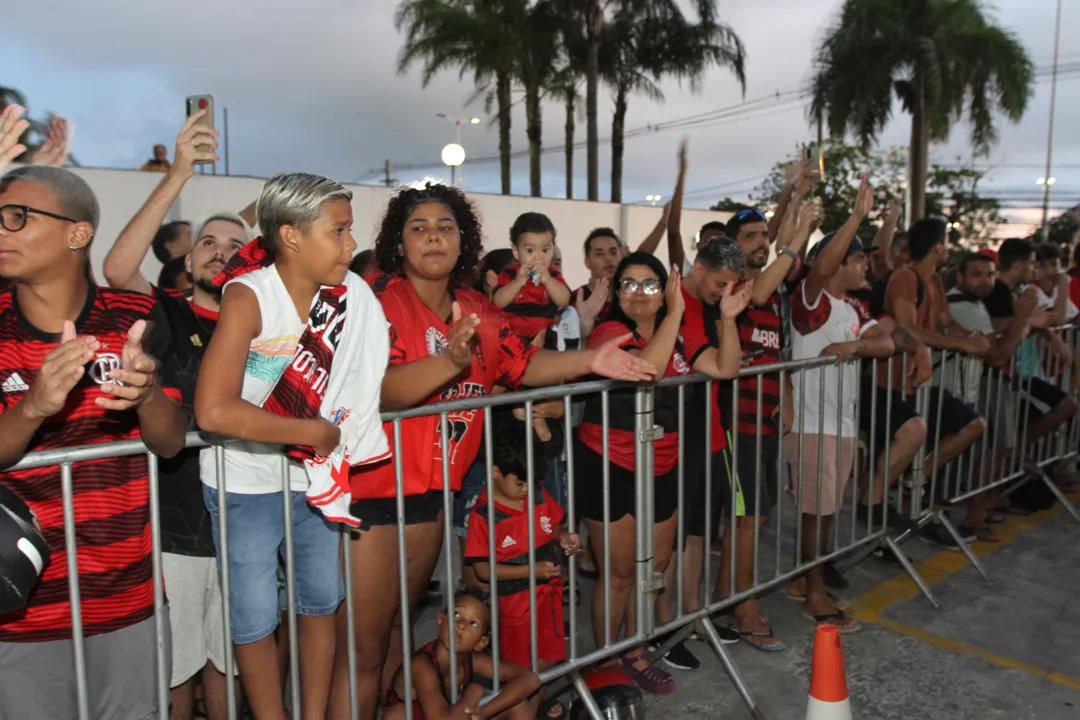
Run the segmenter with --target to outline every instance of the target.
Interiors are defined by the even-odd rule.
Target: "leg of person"
[[[72,643],[69,639],[48,642],[26,643],[0,642],[0,718],[32,718],[36,720],[70,720],[78,715]]]
[[[304,492],[292,492],[292,510],[296,595],[300,660],[300,677],[303,718],[322,720],[326,717],[332,678],[335,653],[335,622],[334,615],[344,598],[340,556],[341,531],[308,503]]]
[[[940,469],[958,457],[982,436],[986,427],[985,421],[974,410],[947,391],[941,393],[938,388],[933,388],[930,393],[930,401],[928,405],[928,429],[924,475],[926,481],[930,480],[936,469]],[[937,464],[935,469],[934,462],[935,443],[937,448]],[[938,407],[940,403],[940,427],[938,423]]]
[[[90,713],[95,720],[156,720],[159,716],[156,677],[157,671],[157,637],[155,621],[152,617],[127,628],[85,639],[87,674],[87,684],[90,689]],[[171,634],[167,607],[162,611],[166,614],[164,625],[166,634]],[[166,637],[166,658],[170,657],[169,638]],[[169,668],[163,671],[169,676]]]
[[[278,582],[278,551],[284,539],[284,522],[281,492],[264,494],[226,493],[228,516],[228,561],[230,584],[230,620],[237,665],[251,712],[261,720],[285,720],[283,685],[279,669],[276,641],[274,637],[279,621]],[[204,500],[211,517],[214,542],[221,558],[217,490],[204,486]]]
[[[880,388],[872,388],[877,406],[872,408],[871,397],[867,395],[869,383],[865,383],[863,400],[860,405],[860,431],[873,441],[875,456],[872,483],[869,475],[860,475],[860,492],[864,507],[881,507],[887,491],[908,468],[918,453],[927,436],[926,423],[917,413],[910,399],[899,392]],[[874,527],[880,526],[883,511],[873,513]],[[889,467],[885,467],[885,450],[888,443]],[[860,507],[861,518],[865,517],[867,511]]]
[[[168,592],[172,641],[172,666],[170,684],[169,720],[190,720],[194,714],[194,688],[196,678],[206,664],[208,655],[204,634],[192,630],[203,626],[204,606],[208,566],[211,573],[215,572],[214,559],[165,553],[161,556],[164,581]],[[219,605],[217,612],[220,617],[221,610]]]
[[[1032,406],[1041,406],[1040,413],[1032,415],[1028,425],[1027,442],[1029,450],[1037,442],[1065,423],[1075,415],[1077,408],[1076,402],[1064,392],[1050,383],[1038,378],[1032,378],[1028,390],[1033,401]]]
[[[635,519],[627,514],[616,520],[612,520],[609,527],[610,555],[610,636],[613,643],[619,636],[619,631],[625,619],[629,634],[634,631],[633,609],[628,601],[633,587],[635,574]],[[598,649],[606,646],[605,619],[605,545],[604,526],[602,520],[585,519],[591,537],[598,564],[598,577],[594,585],[592,600],[592,621],[595,644]]]

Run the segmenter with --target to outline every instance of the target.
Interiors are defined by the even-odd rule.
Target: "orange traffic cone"
[[[842,647],[838,629],[835,625],[822,624],[817,626],[814,642],[809,699],[806,716],[806,720],[852,720],[852,716],[846,683]]]

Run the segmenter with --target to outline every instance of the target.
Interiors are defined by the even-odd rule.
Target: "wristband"
[[[793,261],[798,262],[799,258],[797,253],[790,249],[791,248],[786,246],[781,248],[777,251],[779,255],[784,255],[791,258]]]

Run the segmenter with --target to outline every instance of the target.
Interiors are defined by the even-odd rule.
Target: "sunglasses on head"
[[[629,294],[637,293],[639,289],[646,295],[654,295],[659,293],[661,289],[661,284],[659,279],[655,278],[651,278],[640,281],[634,278],[626,277],[620,279],[619,284],[620,291]]]
[[[732,219],[736,221],[744,221],[751,219],[763,221],[767,221],[767,220],[763,213],[755,209],[744,209],[735,214]]]

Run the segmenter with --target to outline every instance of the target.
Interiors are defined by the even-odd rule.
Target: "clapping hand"
[[[29,120],[22,117],[26,110],[21,105],[11,104],[6,106],[0,116],[0,173],[7,166],[26,151],[26,146],[18,141],[29,126]]]
[[[475,337],[476,329],[480,323],[479,317],[474,313],[463,317],[462,309],[458,302],[453,302],[452,307],[452,324],[448,330],[448,345],[446,352],[456,367],[464,369],[470,365],[472,360],[472,344]]]
[[[60,413],[67,401],[67,397],[85,373],[85,365],[92,359],[100,344],[95,338],[87,336],[78,337],[73,323],[67,320],[64,324],[59,346],[46,356],[35,380],[23,401],[23,406],[27,414],[33,418],[42,420]]]
[[[129,328],[121,353],[121,367],[108,373],[108,377],[112,382],[101,385],[102,392],[113,397],[98,398],[97,404],[111,410],[126,410],[140,407],[151,396],[156,383],[157,361],[143,351],[143,342],[147,327],[146,320],[138,320]]]
[[[733,284],[729,283],[724,289],[720,305],[722,317],[726,319],[731,319],[736,317],[744,311],[750,303],[754,281],[752,280],[745,281],[737,292],[733,292]]]

